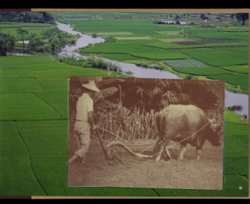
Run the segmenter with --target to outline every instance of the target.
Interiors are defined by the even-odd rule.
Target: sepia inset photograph
[[[71,77],[69,81],[69,123],[68,146],[68,185],[72,187],[77,186],[100,187],[127,187],[150,188],[199,189],[222,190],[223,186],[224,109],[224,82],[215,80],[189,80],[167,79],[127,78],[92,77]]]

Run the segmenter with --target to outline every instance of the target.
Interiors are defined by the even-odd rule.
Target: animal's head
[[[209,124],[208,125],[208,130],[206,134],[207,134],[207,138],[210,143],[215,146],[220,146],[222,142],[222,132],[220,126],[220,124],[214,119],[208,119]]]

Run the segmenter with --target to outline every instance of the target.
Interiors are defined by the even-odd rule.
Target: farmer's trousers
[[[88,151],[90,143],[90,124],[88,122],[82,121],[76,121],[74,127],[74,132],[75,136],[79,138],[80,142],[80,149],[75,152],[75,154],[82,158],[84,158],[87,151]]]

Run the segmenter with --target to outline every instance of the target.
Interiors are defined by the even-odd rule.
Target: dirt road
[[[200,161],[195,160],[195,148],[191,146],[188,146],[183,162],[176,160],[177,154],[177,150],[173,149],[171,152],[174,159],[170,160],[162,160],[158,162],[151,159],[138,159],[130,155],[122,149],[117,147],[113,165],[111,165],[106,161],[99,142],[95,137],[91,142],[89,151],[87,157],[86,163],[82,165],[79,161],[77,161],[69,166],[68,173],[69,173],[68,180],[69,186],[87,186],[132,187],[166,188],[193,189],[222,189],[223,179],[222,147],[214,147],[207,143],[205,145],[202,152],[202,156]],[[74,145],[71,142],[69,155],[73,154]]]

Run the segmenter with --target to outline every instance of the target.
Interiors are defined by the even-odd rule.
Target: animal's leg
[[[159,149],[160,147],[159,153],[156,159],[157,163],[161,158],[161,156],[164,151],[165,149],[166,151],[166,146],[168,145],[169,141],[169,139],[166,139],[166,138],[162,140],[161,141],[159,145]]]
[[[161,146],[158,156],[156,157],[156,161],[159,162],[161,158],[161,156],[164,150],[163,146]]]
[[[159,137],[156,143],[155,142],[154,151],[155,153],[159,151],[159,147],[162,141],[161,137],[160,139]]]
[[[204,141],[206,140],[201,140],[197,139],[196,150],[196,159],[199,160],[200,160],[201,154],[201,150],[204,144]]]
[[[169,147],[167,145],[165,148],[165,151],[167,155],[171,160],[172,158],[172,157],[169,151]]]
[[[196,156],[197,160],[200,160],[201,154],[201,149],[198,149],[197,147],[196,152]]]
[[[183,160],[185,151],[186,151],[186,144],[181,144],[180,148],[180,152],[179,155],[178,160]]]

